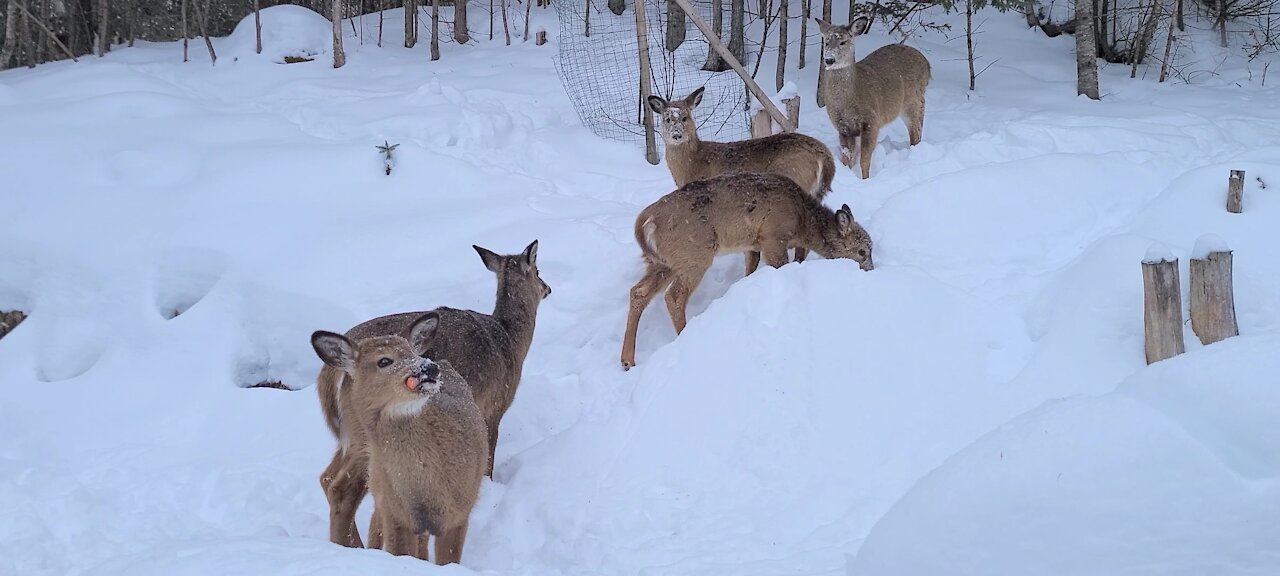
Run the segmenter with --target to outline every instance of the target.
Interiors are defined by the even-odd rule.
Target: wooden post
[[[798,130],[799,125],[800,103],[800,99],[798,95],[783,99],[788,119],[791,121],[794,131]]]
[[[772,123],[768,112],[762,108],[751,115],[750,123],[751,135],[752,138],[757,138],[772,135]]]
[[[546,30],[540,30],[536,32],[535,39],[535,44],[540,46],[546,43]]]
[[[759,101],[772,118],[786,131],[793,131],[794,128],[784,115],[773,103],[736,58],[690,4],[688,0],[670,0],[678,3],[711,45],[734,70],[746,84],[748,89]]]
[[[1234,305],[1232,270],[1232,253],[1217,236],[1207,235],[1196,242],[1195,256],[1190,261],[1190,312],[1192,329],[1203,345],[1207,345],[1239,334]]]
[[[646,100],[651,94],[651,75],[647,36],[647,30],[645,8],[645,0],[634,0],[633,5],[635,11],[636,29],[639,57],[640,96],[639,102],[642,112],[645,134],[645,158],[652,165],[659,164],[659,158],[656,147],[656,138],[653,123],[653,113]]]
[[[1147,365],[1185,352],[1182,330],[1183,321],[1178,266],[1178,259],[1165,255],[1154,255],[1154,248],[1142,263],[1142,272],[1144,287],[1144,348]]]
[[[1241,170],[1231,170],[1230,174],[1226,206],[1229,213],[1242,213],[1243,189],[1244,185],[1245,171]]]

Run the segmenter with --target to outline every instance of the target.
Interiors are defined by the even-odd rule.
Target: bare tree
[[[745,20],[745,0],[730,0],[730,40],[728,45],[728,49],[740,63],[746,64],[745,40],[744,38]]]
[[[18,42],[17,33],[18,11],[18,0],[8,0],[6,12],[4,35],[4,43],[0,47],[0,70],[7,69],[16,49]]]
[[[686,16],[684,12],[676,2],[667,0],[667,22],[666,30],[665,47],[668,52],[675,52],[678,47],[686,40]]]
[[[811,17],[811,6],[812,0],[801,0],[801,11],[802,9],[800,30],[801,38],[800,37],[798,69],[804,69],[806,65],[807,26],[807,24]]]
[[[785,82],[785,73],[787,57],[788,31],[789,5],[788,0],[780,0],[778,21],[779,25],[779,32],[778,49],[776,73],[776,90],[781,91]]]
[[[615,15],[622,15],[625,11],[626,7],[625,0],[608,0],[607,5],[610,11]],[[588,12],[590,9],[590,0],[588,0]],[[636,0],[642,5],[643,0]]]
[[[507,0],[500,0],[500,7],[502,14],[502,20],[505,43],[508,47],[511,44],[510,31],[508,20]]]
[[[976,78],[974,61],[973,38],[972,20],[973,6],[973,0],[965,0],[966,47],[969,77],[969,91],[975,90],[976,84]]]
[[[188,0],[181,0],[181,23],[183,43],[183,61],[184,63],[189,61],[189,52],[188,47],[189,39],[188,16]]]
[[[405,35],[404,46],[407,48],[412,48],[416,45],[417,39],[417,0],[403,0],[404,14]]]
[[[824,88],[826,80],[825,65],[820,64],[817,86],[816,97],[816,105],[821,108],[825,106]],[[831,24],[832,16],[832,0],[823,0],[822,11],[822,19]],[[821,52],[819,55],[821,61]]]
[[[332,0],[331,11],[333,43],[333,67],[336,69],[345,65],[345,54],[343,49],[341,24],[343,13],[343,0]]]
[[[439,0],[432,0],[431,23],[430,46],[430,57],[432,61],[436,61],[440,59],[438,34],[439,22]]]
[[[467,13],[468,0],[454,0],[454,18],[453,39],[459,44],[465,44],[470,41],[468,26]]]
[[[211,59],[211,64],[216,65],[217,56],[215,50],[208,33],[208,11],[210,6],[211,0],[204,0],[203,8],[197,11],[198,18],[197,18],[200,31],[205,43]]]
[[[260,0],[254,0],[253,9],[254,7],[255,29],[256,53],[261,55],[262,51],[262,42],[260,12]]]
[[[723,37],[723,0],[711,0],[711,11],[712,19],[711,28],[718,37]],[[720,56],[718,52],[708,42],[708,55],[705,63],[702,69],[708,71],[724,71],[729,69],[727,65]]]
[[[1094,29],[1093,6],[1091,0],[1075,0],[1075,17],[1076,21],[1075,32],[1077,68],[1077,93],[1085,95],[1092,99],[1096,100],[1100,98],[1097,71],[1097,48],[1094,37]]]
[[[98,18],[99,20],[97,50],[99,57],[103,57],[109,49],[109,40],[108,36],[110,19],[109,0],[99,0],[98,9]]]

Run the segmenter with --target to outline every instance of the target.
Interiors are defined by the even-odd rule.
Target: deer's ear
[[[868,30],[871,22],[869,18],[865,16],[860,16],[852,21],[849,26],[850,29],[854,36],[863,34]]]
[[[351,341],[343,335],[325,331],[315,331],[311,337],[312,346],[320,359],[326,364],[349,372],[354,369],[357,353]]]
[[[814,18],[815,22],[818,24],[820,33],[824,35],[828,33],[831,28],[831,24],[825,20],[820,18]]]
[[[847,234],[852,231],[854,222],[852,214],[847,204],[845,204],[836,213],[839,230],[842,234]]]
[[[705,87],[699,87],[686,97],[686,103],[692,108],[698,106],[702,100],[705,91]]]
[[[660,96],[652,95],[647,98],[647,103],[651,110],[656,113],[661,114],[665,111],[668,106],[668,102]]]
[[[501,258],[498,254],[474,244],[473,249],[478,253],[487,269],[497,274],[501,269]]]
[[[428,350],[439,326],[439,316],[437,312],[432,311],[424,314],[414,321],[409,330],[407,339],[411,348],[415,354],[420,356]]]

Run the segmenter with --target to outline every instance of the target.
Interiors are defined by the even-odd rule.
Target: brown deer
[[[902,44],[890,44],[873,51],[860,61],[855,60],[854,38],[868,30],[871,21],[866,17],[858,17],[846,26],[833,25],[821,19],[817,19],[823,43],[822,53],[825,78],[823,89],[827,113],[840,138],[842,163],[852,169],[854,154],[860,156],[861,178],[869,178],[871,161],[880,129],[901,115],[909,130],[910,145],[914,146],[921,141],[925,107],[925,90],[931,78],[930,63],[919,50]]]
[[[761,252],[766,263],[776,268],[786,264],[788,247],[804,247],[828,258],[849,258],[858,262],[863,270],[873,269],[871,237],[854,219],[848,205],[833,212],[789,179],[776,174],[735,173],[692,182],[668,194],[641,211],[636,220],[634,232],[645,262],[645,273],[630,291],[630,306],[621,354],[623,369],[635,366],[635,340],[641,315],[651,300],[664,289],[667,306],[677,335],[685,328],[687,302],[717,254],[754,250]]]
[[[467,531],[469,515],[476,501],[487,460],[486,428],[467,383],[447,361],[437,362],[421,356],[430,346],[441,322],[438,314],[429,311],[410,323],[406,338],[398,335],[368,337],[356,341],[333,332],[317,331],[310,338],[316,354],[329,366],[342,371],[349,377],[341,393],[343,405],[351,409],[344,414],[356,420],[345,422],[347,428],[359,428],[358,443],[348,447],[362,452],[375,502],[374,520],[380,523],[383,549],[395,555],[415,555],[426,560],[425,539],[434,534],[436,564],[459,563]],[[366,474],[365,470],[352,470],[353,458],[339,474]]]
[[[815,138],[795,132],[775,134],[759,138],[730,142],[703,141],[699,138],[692,111],[702,100],[705,88],[699,87],[682,100],[668,101],[658,96],[648,96],[648,106],[660,116],[666,155],[665,161],[678,188],[692,182],[732,172],[776,173],[789,178],[820,201],[830,192],[836,165],[827,146]],[[759,264],[760,254],[749,250],[746,255],[746,274],[753,273]],[[805,248],[797,247],[795,260],[802,263],[806,256]]]
[[[500,255],[479,246],[473,246],[487,268],[497,276],[496,302],[492,314],[445,307],[435,308],[440,324],[440,336],[430,342],[424,354],[438,361],[448,360],[467,382],[486,422],[489,445],[489,457],[484,474],[491,477],[500,421],[514,399],[522,374],[523,364],[532,342],[539,304],[552,290],[540,277],[536,261],[538,243],[535,239],[520,255]],[[330,366],[323,366],[316,385],[326,423],[340,443],[331,462],[321,475],[320,482],[330,504],[330,537],[333,542],[353,547],[362,545],[354,520],[356,509],[367,491],[366,477],[361,472],[362,454],[348,447],[353,444],[349,437],[360,435],[357,427],[343,425],[350,417],[341,392],[350,380],[342,371]],[[424,312],[409,312],[378,317],[351,328],[345,335],[352,340],[394,334],[406,337],[412,324]],[[370,546],[378,547],[376,530],[370,530]],[[343,469],[358,473],[340,474]]]

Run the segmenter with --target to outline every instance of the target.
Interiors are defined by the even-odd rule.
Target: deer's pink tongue
[[[405,378],[405,384],[408,389],[415,392],[418,388],[419,382],[414,376],[410,376]]]

